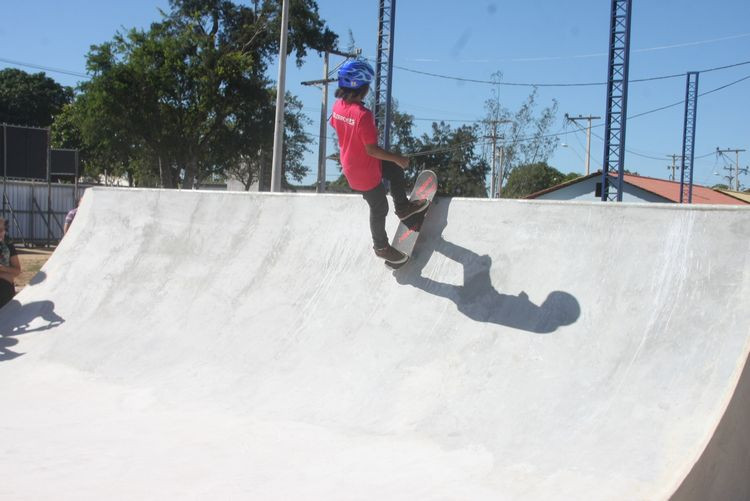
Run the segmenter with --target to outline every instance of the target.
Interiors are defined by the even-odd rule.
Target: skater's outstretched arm
[[[398,165],[403,169],[409,168],[409,159],[401,155],[387,151],[376,144],[366,144],[365,149],[367,154],[375,158],[396,163]]]
[[[438,244],[435,249],[438,253],[439,252],[450,259],[464,265],[471,260],[479,258],[479,255],[471,250],[446,240],[440,235]]]

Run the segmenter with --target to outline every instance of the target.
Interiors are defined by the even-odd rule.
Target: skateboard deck
[[[419,213],[415,214],[400,222],[392,241],[392,246],[410,257],[417,242],[423,221],[430,209],[429,205],[425,210]],[[437,178],[434,172],[429,170],[423,170],[417,177],[414,187],[409,196],[410,201],[418,200],[422,199],[427,200],[431,203],[437,191]],[[398,269],[410,261],[408,260],[403,263],[395,264],[386,261],[386,266],[392,269]]]

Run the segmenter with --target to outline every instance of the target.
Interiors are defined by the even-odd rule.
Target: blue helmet
[[[366,61],[360,60],[353,60],[345,62],[339,69],[338,74],[338,85],[342,88],[357,89],[366,85],[370,84],[374,77],[374,70]]]

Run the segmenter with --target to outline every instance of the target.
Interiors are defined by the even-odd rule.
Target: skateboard
[[[418,239],[422,224],[426,216],[430,209],[429,205],[424,211],[413,215],[400,222],[391,244],[395,248],[410,257]],[[423,170],[417,177],[414,187],[409,196],[409,201],[424,199],[431,203],[437,191],[437,178],[434,172],[429,170]],[[408,260],[398,264],[391,263],[386,260],[385,265],[394,270],[400,268],[410,261]]]

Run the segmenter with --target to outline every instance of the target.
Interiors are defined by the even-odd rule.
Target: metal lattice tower
[[[387,150],[390,146],[391,114],[392,109],[391,98],[393,43],[394,39],[395,17],[396,0],[379,0],[378,40],[377,47],[377,56],[375,70],[375,84],[374,95],[375,99],[374,114],[380,135],[381,143]]]
[[[607,105],[605,129],[605,139],[601,197],[601,201],[614,200],[621,201],[623,182],[627,103],[632,0],[612,0],[607,92]],[[616,194],[610,195],[608,187],[614,183],[617,189]]]
[[[699,72],[687,72],[684,122],[680,190],[680,203],[692,203],[693,171],[695,138],[697,114],[697,102],[698,92]]]

